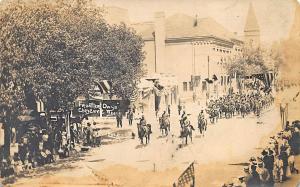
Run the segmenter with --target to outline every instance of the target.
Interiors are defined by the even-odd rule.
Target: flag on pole
[[[190,185],[191,187],[195,187],[195,177],[194,166],[194,162],[192,162],[189,166],[181,175],[178,179],[177,183],[177,187],[185,187],[186,185]],[[176,183],[174,183],[173,186],[176,187]]]

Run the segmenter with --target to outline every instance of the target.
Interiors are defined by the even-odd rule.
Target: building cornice
[[[231,41],[224,39],[219,38],[214,36],[197,36],[195,37],[188,37],[172,38],[168,38],[165,40],[166,44],[173,44],[185,42],[199,42],[197,41],[204,42],[209,42],[212,44],[214,44],[225,47],[229,47],[232,48],[234,44],[238,43],[239,44],[243,44],[243,42],[239,40],[235,39],[231,39]]]

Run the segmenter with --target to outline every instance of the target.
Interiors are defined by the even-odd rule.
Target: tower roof
[[[256,17],[252,3],[250,3],[247,17],[246,24],[244,30],[245,31],[259,31],[259,27]]]

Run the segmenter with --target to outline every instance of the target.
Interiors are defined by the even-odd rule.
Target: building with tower
[[[258,47],[260,44],[260,30],[256,17],[254,9],[252,3],[250,3],[246,20],[246,23],[244,29],[244,41],[246,45],[254,47]]]

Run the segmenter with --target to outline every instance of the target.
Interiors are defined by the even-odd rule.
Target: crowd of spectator
[[[244,175],[238,178],[234,181],[223,185],[223,187],[269,187],[274,186],[275,183],[279,183],[283,182],[288,179],[288,176],[299,172],[295,165],[295,155],[299,153],[299,145],[300,135],[299,131],[300,127],[300,121],[296,120],[291,123],[287,122],[285,129],[281,131],[275,136],[270,137],[269,146],[261,152],[260,156],[250,158],[248,166],[244,168]]]

